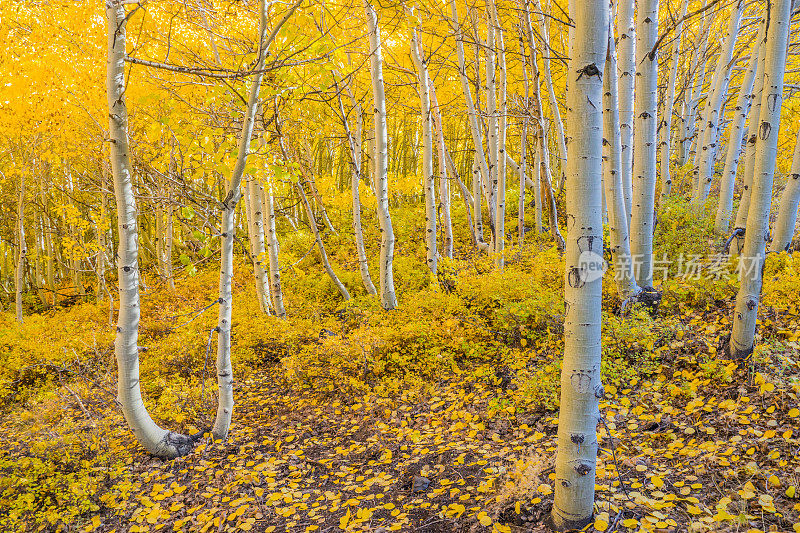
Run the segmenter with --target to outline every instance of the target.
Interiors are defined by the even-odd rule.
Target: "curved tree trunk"
[[[386,109],[384,88],[380,33],[377,23],[377,15],[368,0],[364,0],[370,43],[370,67],[372,83],[374,110],[374,121],[376,145],[375,150],[375,173],[374,177],[378,216],[382,237],[380,257],[380,277],[381,301],[383,308],[388,310],[393,309],[397,306],[392,267],[395,243],[395,239],[389,211],[388,190],[387,141]]]
[[[431,98],[432,112],[432,118],[437,130],[439,167],[440,177],[440,211],[444,228],[444,239],[443,246],[444,254],[448,259],[453,259],[453,236],[451,214],[450,185],[450,180],[447,169],[449,158],[446,147],[441,114],[433,81],[429,76],[429,86]],[[471,219],[468,214],[467,219],[471,227]],[[457,174],[453,173],[454,179],[458,179]],[[471,233],[474,242],[474,233],[471,229]],[[467,211],[469,211],[469,204],[467,201]],[[465,192],[464,188],[461,192]]]
[[[260,26],[259,53],[250,87],[247,107],[244,114],[238,146],[238,154],[226,197],[222,202],[222,245],[220,265],[218,335],[218,345],[216,366],[219,398],[217,412],[212,431],[215,438],[224,440],[227,436],[230,425],[234,403],[233,394],[233,380],[231,358],[232,277],[233,273],[233,251],[235,232],[235,210],[241,195],[241,184],[250,150],[250,143],[259,102],[259,95],[264,66],[269,46],[282,26],[300,5],[300,0],[290,7],[268,36],[267,0],[260,0]]]
[[[769,217],[774,173],[776,164],[780,119],[783,97],[784,79],[792,0],[774,0],[767,4],[769,25],[765,44],[764,79],[756,144],[754,176],[743,249],[739,264],[740,288],[737,295],[732,324],[732,331],[727,355],[734,359],[743,359],[752,353],[758,308],[762,285],[762,272],[769,227]]]
[[[126,13],[121,0],[109,0],[106,4],[108,36],[107,96],[109,111],[109,135],[111,142],[111,163],[116,201],[119,242],[117,257],[119,296],[120,303],[115,344],[115,352],[118,369],[118,399],[127,422],[137,439],[149,453],[161,457],[170,458],[188,453],[193,446],[195,438],[165,430],[154,422],[145,408],[141,394],[139,370],[138,329],[140,316],[139,293],[138,233],[136,203],[133,187],[128,142],[128,120],[125,99],[124,60],[126,48]]]
[[[350,300],[350,295],[346,288],[333,270],[330,264],[325,247],[320,234],[314,214],[305,192],[303,183],[298,182],[296,186],[302,202],[305,208],[308,218],[310,227],[314,235],[316,243],[318,247],[324,268],[344,300]]]
[[[558,448],[555,466],[555,495],[551,518],[554,529],[561,531],[581,528],[592,521],[593,514],[598,441],[596,434],[599,412],[598,404],[602,391],[600,371],[601,353],[602,256],[603,248],[601,174],[602,146],[602,80],[606,57],[608,22],[608,0],[586,0],[576,4],[574,45],[569,66],[567,119],[569,124],[582,124],[581,128],[571,127],[568,157],[566,198],[569,224],[565,258],[565,290],[566,312],[564,324],[565,349],[561,375],[561,394],[558,433]]]
[[[564,187],[564,175],[566,167],[567,152],[563,122],[561,118],[559,106],[555,93],[552,78],[549,53],[544,53],[542,56],[542,68],[550,107],[553,121],[556,129],[559,157],[559,169],[560,175],[559,182],[554,186],[559,192]],[[550,45],[548,26],[548,21],[542,8],[540,0],[535,0],[535,8],[540,14],[539,21],[540,37],[546,50]],[[535,52],[530,55],[535,58]]]

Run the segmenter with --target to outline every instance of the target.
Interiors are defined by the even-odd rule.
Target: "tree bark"
[[[770,247],[770,251],[775,252],[779,252],[788,250],[791,244],[794,233],[797,220],[798,206],[800,203],[800,132],[796,141],[791,170],[786,186],[781,196],[780,204],[778,210],[778,215],[773,228],[773,239]]]
[[[351,133],[347,116],[344,109],[335,73],[334,74],[334,82],[337,94],[340,115],[348,141],[349,155],[351,166],[351,191],[353,210],[353,227],[359,266],[363,284],[368,294],[376,296],[377,292],[371,279],[364,242],[361,220],[361,209],[359,189],[362,165],[361,154],[362,110],[360,104],[357,103],[353,94],[350,90],[348,81],[347,89],[353,105],[352,109],[356,117],[356,129],[355,136]]]
[[[565,349],[561,375],[561,394],[558,433],[558,448],[555,466],[555,495],[551,519],[553,528],[559,531],[581,528],[591,522],[593,515],[597,452],[596,428],[600,414],[598,404],[603,388],[600,380],[601,342],[602,265],[603,237],[601,208],[602,110],[602,81],[606,57],[608,22],[608,0],[587,0],[576,4],[574,15],[575,35],[569,68],[567,118],[568,124],[580,124],[581,128],[571,127],[567,166],[567,190],[568,234],[565,257],[565,289],[566,311],[564,325]]]
[[[614,276],[620,296],[625,303],[640,291],[636,283],[630,249],[628,218],[625,207],[621,173],[621,140],[619,124],[617,78],[612,74],[603,77],[603,184],[607,206],[609,233],[614,271]],[[604,73],[614,74],[617,69],[613,25],[613,17],[609,16],[608,45]]]
[[[661,177],[662,181],[661,198],[662,203],[670,196],[672,186],[670,163],[671,148],[670,143],[672,124],[673,109],[677,80],[677,74],[680,61],[680,47],[683,24],[682,20],[686,13],[689,0],[682,0],[679,21],[674,30],[674,39],[671,65],[666,97],[663,107],[663,117],[660,130],[661,136],[660,146],[661,150]]]
[[[621,174],[626,212],[629,219],[632,215],[633,152],[634,146],[634,106],[636,71],[637,28],[634,15],[635,0],[619,0],[618,8],[618,29],[619,33],[618,62],[619,92],[619,109],[621,144]]]
[[[124,60],[126,49],[126,14],[122,0],[109,0],[106,4],[106,14],[108,29],[107,97],[109,112],[109,135],[111,143],[111,162],[117,208],[119,243],[117,254],[119,297],[120,302],[115,343],[115,352],[118,369],[118,399],[125,418],[137,439],[149,453],[161,457],[170,458],[188,453],[194,445],[195,438],[162,429],[154,422],[145,408],[141,394],[139,370],[138,329],[140,316],[139,295],[138,234],[135,196],[133,191],[128,141],[128,119],[125,99]]]
[[[364,0],[365,9],[370,42],[370,66],[374,106],[375,150],[375,176],[374,176],[378,216],[382,238],[380,257],[380,279],[381,303],[384,309],[390,310],[397,306],[392,267],[395,243],[395,238],[389,211],[388,188],[387,140],[386,110],[383,75],[380,31],[377,22],[377,15],[368,0]]]
[[[417,69],[417,77],[420,100],[423,135],[422,180],[425,202],[425,231],[426,263],[430,271],[435,275],[437,271],[437,227],[433,146],[433,139],[429,81],[426,59],[416,29],[412,30],[411,54]]]
[[[630,229],[632,257],[635,263],[634,271],[637,284],[644,289],[653,287],[652,251],[657,161],[657,73],[658,57],[657,50],[651,54],[658,37],[658,0],[639,0],[637,16],[637,68],[635,94],[635,108],[633,186],[633,202]],[[623,145],[623,166],[625,165]]]
[[[714,173],[714,165],[719,134],[719,126],[720,110],[726,97],[730,75],[731,62],[733,58],[734,47],[737,39],[742,11],[744,7],[744,0],[738,0],[730,13],[730,18],[727,32],[714,73],[701,120],[701,133],[698,137],[698,145],[700,149],[698,164],[694,170],[696,187],[693,192],[692,204],[700,207],[708,197]]]
[[[284,305],[280,274],[279,253],[279,242],[277,237],[273,195],[272,179],[268,177],[267,187],[263,190],[264,200],[267,208],[265,218],[267,227],[266,232],[267,245],[269,258],[269,276],[272,292],[275,315],[281,318],[285,318],[286,314]]]
[[[743,359],[752,353],[758,308],[762,284],[762,272],[769,227],[769,218],[773,180],[777,156],[777,150],[783,94],[787,47],[791,17],[791,0],[773,0],[767,4],[768,30],[765,44],[764,79],[756,143],[754,177],[743,249],[739,264],[740,288],[736,299],[731,336],[727,355],[734,359]]]
[[[740,158],[743,152],[742,141],[746,130],[745,126],[748,114],[755,96],[753,91],[755,76],[758,66],[759,55],[765,29],[763,20],[760,26],[759,35],[751,51],[751,59],[739,90],[734,110],[735,114],[730,132],[724,168],[720,182],[720,195],[715,220],[715,231],[720,234],[727,233],[732,212],[734,189]]]
[[[214,437],[223,440],[227,438],[234,406],[231,355],[232,282],[233,270],[233,249],[235,233],[235,210],[241,195],[241,184],[250,150],[250,143],[259,102],[259,95],[265,62],[270,44],[282,26],[300,5],[300,0],[291,6],[269,34],[267,16],[268,4],[266,0],[259,0],[260,26],[258,56],[255,70],[250,87],[247,107],[244,114],[238,146],[238,155],[228,188],[226,197],[222,202],[222,245],[220,265],[218,335],[218,345],[216,366],[218,381],[218,392],[219,396],[217,412],[212,431]]]

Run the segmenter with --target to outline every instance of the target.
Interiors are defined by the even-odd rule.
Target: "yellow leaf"
[[[488,515],[486,512],[481,512],[479,513],[478,513],[477,517],[479,521],[482,526],[487,526],[491,525],[493,521],[492,520]]]
[[[800,409],[796,408],[792,408],[788,413],[788,416],[794,418],[800,416]]]
[[[351,512],[349,508],[346,514],[340,518],[339,523],[339,525],[340,529],[344,530],[346,529],[351,516]]]
[[[796,495],[796,487],[794,486],[790,486],[786,489],[785,493],[788,498],[794,498]]]
[[[597,531],[605,531],[609,528],[609,523],[607,521],[600,518],[597,518],[595,521],[594,526]]]

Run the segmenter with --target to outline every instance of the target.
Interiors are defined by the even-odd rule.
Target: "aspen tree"
[[[426,61],[417,30],[412,30],[411,54],[416,67],[420,99],[423,132],[422,183],[425,201],[425,232],[426,262],[430,271],[435,275],[437,270],[437,225],[435,191],[435,180],[433,160],[433,139],[429,81]]]
[[[125,99],[124,61],[126,49],[126,26],[127,18],[123,0],[107,0],[106,13],[108,31],[107,98],[109,113],[110,156],[116,202],[119,241],[117,257],[119,296],[119,310],[115,343],[115,352],[118,370],[118,399],[125,419],[137,439],[149,453],[161,457],[170,458],[188,453],[199,436],[188,436],[168,431],[158,426],[152,419],[146,409],[141,394],[139,368],[138,329],[140,315],[139,294],[138,229],[136,214],[136,200],[133,190],[133,178],[129,155],[127,109]]]
[[[495,222],[495,265],[502,270],[504,263],[506,198],[506,139],[507,117],[507,81],[504,36],[501,21],[497,13],[496,6],[493,1],[491,7],[491,19],[490,24],[494,26],[495,33],[497,68],[499,75],[499,104],[497,125],[498,131],[497,138],[496,181],[494,197],[496,202],[495,211],[496,215]]]
[[[631,257],[628,224],[628,217],[626,213],[620,168],[621,164],[621,142],[618,111],[618,98],[617,77],[612,74],[617,71],[613,23],[613,17],[609,16],[608,44],[604,72],[608,74],[603,79],[603,186],[607,203],[609,233],[615,278],[619,294],[625,304],[637,295],[640,289],[636,284]]]
[[[736,300],[730,340],[726,354],[734,359],[743,359],[752,353],[758,308],[762,284],[762,274],[769,228],[769,218],[773,180],[776,164],[778,138],[783,97],[784,79],[792,0],[771,0],[767,5],[768,27],[766,33],[763,87],[756,142],[754,175],[743,248],[739,265],[740,287]]]
[[[273,194],[272,178],[268,175],[267,180],[267,185],[263,190],[263,202],[266,206],[265,218],[266,224],[266,232],[267,246],[269,258],[269,276],[272,292],[275,315],[282,318],[286,316],[286,313],[283,301],[283,297],[280,274],[279,257],[279,243],[276,232],[276,227]]]
[[[698,138],[699,153],[698,162],[694,170],[696,187],[693,192],[692,203],[696,206],[700,206],[707,199],[713,178],[717,144],[719,135],[718,128],[720,113],[727,92],[730,75],[731,62],[733,58],[734,48],[737,39],[742,11],[744,7],[744,0],[738,0],[730,13],[730,18],[726,36],[717,62],[701,120],[701,129]]]
[[[753,46],[749,65],[739,89],[734,109],[735,114],[730,131],[724,168],[720,181],[720,187],[719,200],[715,218],[715,231],[720,234],[728,232],[729,222],[732,211],[734,188],[740,157],[743,151],[742,142],[746,130],[745,126],[747,118],[754,96],[753,91],[755,76],[758,65],[760,44],[763,40],[765,25],[762,20],[759,32],[759,36]]]
[[[569,124],[582,124],[580,128],[570,128],[570,142],[568,150],[566,200],[568,219],[565,265],[565,289],[566,311],[564,325],[565,349],[561,375],[561,393],[558,432],[558,448],[555,466],[555,495],[551,517],[552,527],[559,531],[582,528],[592,520],[598,447],[596,431],[599,414],[598,402],[603,393],[600,378],[601,337],[602,267],[603,236],[601,206],[602,112],[603,78],[606,55],[609,10],[607,0],[588,0],[575,3],[575,12],[570,16],[575,22],[575,37],[570,56],[567,102],[567,120]]]
[[[487,22],[487,39],[485,47],[486,63],[486,83],[484,87],[486,102],[488,136],[488,163],[489,173],[484,182],[484,193],[486,197],[490,227],[492,231],[492,240],[490,246],[491,251],[496,251],[497,242],[497,222],[496,199],[499,175],[499,119],[497,105],[497,89],[496,54],[496,29],[489,14]]]
[[[688,162],[692,143],[696,130],[696,114],[700,95],[705,77],[705,68],[707,57],[708,34],[710,30],[709,19],[707,19],[706,11],[702,12],[701,18],[694,48],[696,52],[693,56],[691,68],[687,74],[687,88],[685,92],[683,110],[684,114],[682,120],[683,132],[679,146],[679,153],[678,164],[682,166]],[[701,9],[705,8],[708,0],[702,0]]]
[[[637,31],[634,14],[635,0],[620,0],[617,9],[619,38],[618,57],[619,99],[619,110],[621,141],[621,173],[626,212],[629,219],[632,215],[633,181],[632,171],[633,167],[634,131],[634,99],[635,95]]]
[[[233,249],[236,225],[235,212],[238,202],[241,197],[241,183],[245,170],[250,147],[252,133],[259,104],[259,96],[264,67],[269,47],[280,29],[303,1],[299,0],[291,6],[269,34],[267,16],[268,5],[267,0],[259,0],[259,44],[255,70],[250,86],[247,106],[245,110],[238,145],[237,159],[228,186],[226,196],[222,202],[222,246],[220,264],[219,299],[219,312],[217,329],[218,341],[216,367],[218,382],[218,407],[212,430],[214,437],[223,440],[227,438],[234,406],[231,355],[232,289],[233,265]]]
[[[256,279],[256,288],[262,313],[270,314],[271,300],[269,276],[268,268],[265,264],[266,255],[264,226],[263,225],[263,186],[260,180],[252,179],[246,185],[248,192],[248,209],[252,214],[250,225],[248,232],[251,236],[251,241],[253,248],[254,275]]]
[[[447,169],[449,155],[446,148],[441,112],[436,95],[433,80],[429,77],[430,92],[433,118],[433,121],[436,127],[440,178],[440,207],[444,232],[444,240],[443,245],[444,255],[452,260],[453,257],[453,235],[451,215],[450,188],[450,182]],[[469,204],[465,193],[464,198],[467,204],[467,211],[469,211]],[[471,218],[468,214],[467,220],[471,227]],[[462,183],[462,194],[467,192]],[[458,179],[456,173],[453,172],[454,179]],[[474,233],[472,232],[474,240]]]
[[[788,250],[791,244],[797,220],[798,206],[800,202],[800,131],[796,141],[790,174],[785,188],[781,196],[777,217],[773,229],[773,239],[769,249],[773,252],[779,252]]]
[[[385,96],[384,89],[380,31],[377,22],[377,15],[368,0],[364,1],[370,44],[370,64],[374,109],[375,147],[375,173],[374,177],[378,216],[382,238],[380,257],[380,276],[381,302],[384,309],[394,309],[397,305],[394,284],[392,265],[394,253],[395,239],[389,211],[388,190],[387,133]]]
[[[451,22],[455,30],[456,48],[458,60],[458,70],[467,109],[475,154],[475,164],[473,168],[473,204],[475,233],[478,249],[484,251],[489,251],[489,245],[484,242],[480,195],[481,181],[488,180],[489,170],[486,151],[484,150],[482,129],[479,124],[478,115],[467,75],[462,29],[460,24],[455,0],[451,0]]]
[[[28,251],[27,250],[24,219],[24,209],[25,203],[24,199],[25,191],[25,179],[24,170],[20,173],[20,179],[18,196],[17,217],[17,234],[19,241],[19,255],[18,253],[15,281],[15,306],[17,323],[23,324],[23,303],[22,301],[26,260]]]
[[[344,109],[335,73],[334,74],[334,82],[337,95],[339,110],[348,142],[350,161],[352,171],[351,176],[351,188],[353,219],[353,227],[360,272],[367,293],[376,296],[377,292],[371,279],[364,242],[361,220],[361,207],[359,189],[361,178],[362,163],[361,152],[362,118],[362,110],[349,87],[349,80],[346,85],[353,105],[352,109],[356,119],[356,129],[355,134],[351,133],[347,116]]]
[[[564,176],[567,155],[564,128],[552,80],[552,76],[550,64],[550,53],[545,53],[541,55],[542,65],[542,70],[553,122],[556,128],[558,153],[559,153],[559,165],[560,177],[556,189],[560,191],[564,185]],[[550,41],[548,27],[548,20],[542,7],[540,0],[535,0],[535,6],[536,10],[539,14],[539,36],[544,49],[550,48]],[[526,14],[528,10],[528,1],[525,0]],[[535,57],[535,51],[532,51],[531,57]]]
[[[661,152],[661,178],[662,182],[661,197],[663,203],[670,194],[672,182],[670,164],[670,155],[671,151],[670,138],[678,69],[680,61],[680,49],[683,20],[687,10],[688,0],[682,0],[681,4],[679,21],[674,30],[674,39],[670,71],[665,100],[663,106],[663,117],[660,128],[661,138],[660,144]]]
[[[758,64],[756,68],[752,103],[747,121],[748,125],[747,139],[744,150],[744,166],[742,178],[742,191],[734,222],[733,231],[734,238],[728,251],[732,254],[736,254],[740,252],[744,243],[753,183],[756,159],[757,132],[760,122],[762,99],[765,87],[765,63],[767,48],[766,44],[767,40],[766,32],[770,23],[765,14],[765,31],[758,48]]]
[[[646,290],[653,287],[652,251],[657,161],[657,121],[656,117],[657,99],[657,71],[658,59],[657,50],[653,50],[658,36],[658,0],[639,0],[637,16],[637,64],[635,100],[634,153],[633,180],[633,202],[630,227],[631,249],[633,259],[636,263],[635,274],[638,285]]]

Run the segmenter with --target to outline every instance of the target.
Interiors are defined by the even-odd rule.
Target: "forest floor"
[[[207,435],[189,455],[169,461],[151,458],[136,444],[114,401],[113,335],[106,302],[81,304],[31,315],[20,328],[7,313],[0,322],[2,416],[0,426],[0,529],[7,531],[367,531],[482,532],[539,531],[552,503],[557,421],[559,362],[564,350],[559,290],[563,268],[552,248],[542,248],[512,259],[501,276],[470,260],[454,264],[451,282],[404,289],[399,310],[385,314],[365,295],[345,306],[329,297],[311,297],[320,285],[333,292],[319,274],[286,276],[286,293],[303,295],[290,303],[290,319],[259,316],[246,266],[238,263],[234,323],[235,412],[229,440],[215,443]],[[784,254],[770,256],[759,321],[758,349],[741,365],[717,357],[720,340],[729,330],[736,279],[664,281],[664,299],[656,316],[637,309],[624,317],[616,316],[613,279],[605,286],[603,398],[601,412],[594,531],[800,531],[800,317],[796,296],[800,291],[800,260]],[[208,333],[215,323],[215,308],[198,313],[213,297],[216,275],[211,269],[179,283],[177,293],[153,287],[143,295],[141,339],[142,388],[149,411],[162,426],[187,433],[207,428],[215,409],[213,355],[206,357]]]

